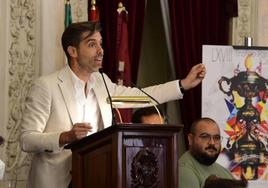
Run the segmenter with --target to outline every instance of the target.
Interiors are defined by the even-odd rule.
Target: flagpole
[[[65,19],[64,24],[66,29],[72,22],[72,18],[71,7],[70,0],[66,0],[65,3]]]
[[[99,17],[98,10],[96,6],[96,0],[91,0],[91,7],[89,13],[89,19],[88,17],[89,21],[99,21]]]

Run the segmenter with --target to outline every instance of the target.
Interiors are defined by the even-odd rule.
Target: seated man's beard
[[[220,152],[217,153],[213,156],[211,156],[207,155],[207,153],[200,151],[197,149],[193,148],[191,151],[191,153],[197,161],[204,165],[207,165],[208,166],[214,163],[217,159],[220,153]],[[216,151],[218,150],[213,146],[209,146],[204,150],[210,149],[214,149]]]

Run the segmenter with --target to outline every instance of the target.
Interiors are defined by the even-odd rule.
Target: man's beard
[[[212,164],[216,161],[220,153],[220,152],[215,153],[215,155],[211,156],[210,156],[206,153],[199,150],[201,149],[196,148],[192,148],[191,153],[197,161],[204,165],[210,166]],[[211,145],[207,147],[206,146],[205,150],[210,149],[212,149],[216,151],[218,150],[213,146]]]

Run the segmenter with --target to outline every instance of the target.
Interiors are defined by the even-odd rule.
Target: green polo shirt
[[[204,185],[206,178],[211,175],[215,175],[222,178],[233,179],[235,179],[234,178],[230,172],[226,169],[217,163],[213,163],[212,165],[208,166],[204,165],[200,163],[191,155],[189,151],[188,151],[183,154],[179,160],[179,188],[202,188]]]

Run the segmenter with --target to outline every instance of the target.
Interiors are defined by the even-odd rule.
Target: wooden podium
[[[163,125],[119,124],[121,125],[112,126],[82,139],[80,141],[69,144],[64,148],[72,150],[72,184],[74,188],[160,188],[178,188],[178,134],[182,127],[180,126]]]

